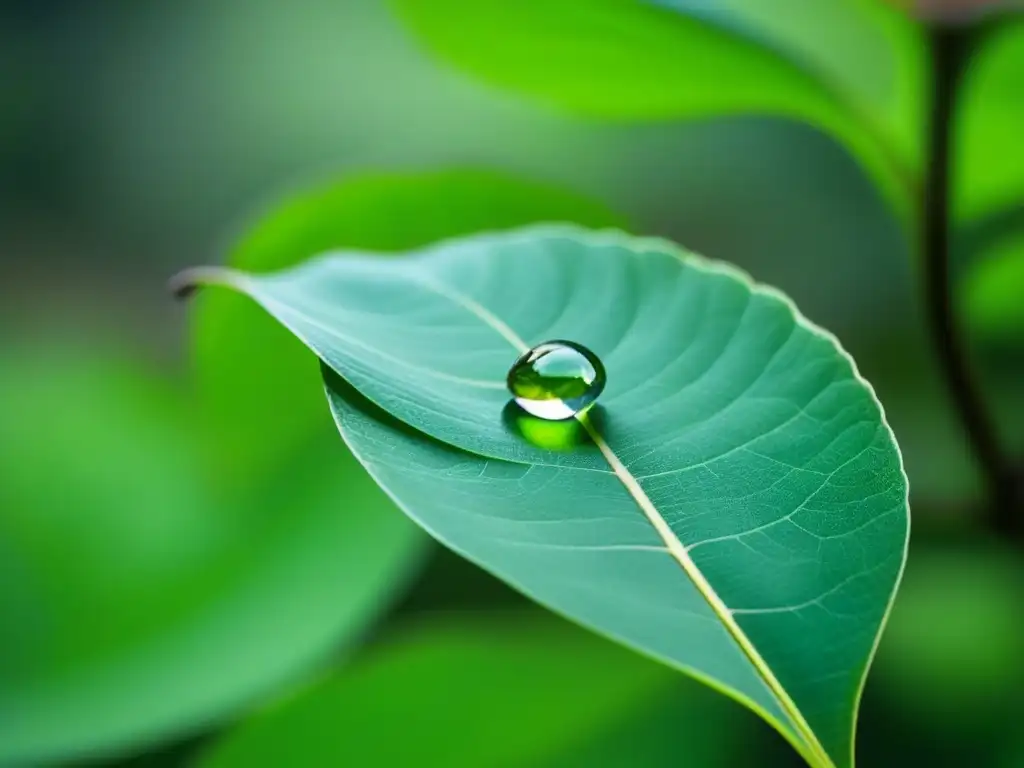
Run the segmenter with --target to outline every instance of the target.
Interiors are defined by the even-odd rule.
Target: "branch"
[[[931,32],[934,84],[923,214],[926,307],[936,353],[954,404],[974,453],[986,478],[990,495],[992,528],[999,534],[1014,538],[1024,536],[1024,526],[1017,508],[1020,503],[1020,483],[1010,458],[1003,453],[995,427],[970,368],[969,360],[955,317],[950,260],[950,193],[957,100],[961,78],[970,54],[973,33],[969,27],[935,25]]]

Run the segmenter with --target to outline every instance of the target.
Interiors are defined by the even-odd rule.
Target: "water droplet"
[[[522,355],[513,365],[508,373],[507,384],[517,404],[528,413],[546,420],[564,420],[579,414],[593,404],[605,386],[606,376],[603,364],[595,354],[581,345],[569,341],[554,340],[539,344]]]

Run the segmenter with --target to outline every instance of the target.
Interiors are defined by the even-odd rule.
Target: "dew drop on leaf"
[[[547,420],[564,420],[579,414],[593,404],[604,388],[606,380],[604,367],[597,355],[582,345],[570,341],[553,340],[539,344],[526,352],[513,364],[508,373],[507,384],[517,404],[529,414]]]

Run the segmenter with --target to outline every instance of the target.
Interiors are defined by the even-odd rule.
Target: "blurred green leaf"
[[[1002,759],[999,764],[999,768],[1024,768],[1024,737],[1019,730],[1010,737],[1010,742],[1002,754]]]
[[[1000,243],[984,254],[980,254],[968,265],[961,289],[965,315],[972,332],[989,341],[1016,343],[1024,341],[1024,232]]]
[[[1024,621],[1021,599],[1024,575],[1013,553],[993,548],[980,549],[969,544],[959,551],[919,549],[913,553],[878,656],[878,683],[901,702],[901,710],[926,722],[937,721],[956,727],[985,727],[1002,714],[1012,712],[1024,681],[1024,666],[1020,659],[1020,634]]]
[[[1016,20],[1001,25],[977,51],[964,77],[958,148],[956,154],[956,210],[960,219],[976,219],[1019,204],[1024,198],[1024,163],[1019,162],[1021,138],[1024,133],[1024,54],[1024,21]]]
[[[49,337],[3,351],[0,414],[0,562],[0,612],[13,618],[0,629],[0,711],[11,713],[0,720],[0,760],[45,759],[124,745],[203,725],[287,680],[340,644],[352,641],[388,606],[390,594],[406,583],[426,539],[392,504],[338,441],[324,399],[319,371],[302,346],[261,313],[227,294],[201,297],[196,331],[197,399],[205,408],[201,424],[173,386],[88,337],[59,345]],[[231,262],[251,270],[282,267],[333,246],[403,248],[448,235],[548,218],[615,224],[613,213],[568,193],[483,172],[451,172],[416,176],[366,176],[306,194],[276,210],[243,239]]]
[[[104,347],[95,338],[66,336],[30,338],[0,350],[0,645],[0,764],[34,762],[108,750],[202,726],[294,676],[367,627],[414,568],[422,542],[420,533],[399,514],[344,450],[326,441],[280,460],[274,471],[226,494],[209,482],[191,415],[176,389],[129,357],[113,340]]]
[[[313,255],[340,248],[402,251],[444,238],[484,230],[503,229],[539,221],[568,221],[591,226],[622,225],[622,219],[600,204],[572,192],[489,171],[451,170],[418,174],[365,174],[299,194],[261,219],[230,256],[232,267],[262,273],[293,265]],[[244,297],[224,292],[209,292],[196,298],[194,337],[198,384],[207,419],[219,443],[217,455],[248,472],[250,463],[261,466],[273,461],[282,450],[302,443],[310,435],[334,432],[326,413],[318,367],[306,348]]]
[[[615,725],[671,687],[672,674],[660,666],[562,622],[529,614],[472,619],[433,619],[393,636],[390,640],[368,650],[357,664],[331,675],[247,720],[224,737],[198,762],[206,768],[349,765],[474,767],[493,766],[535,766],[569,752]],[[682,721],[676,727],[689,730]]]
[[[586,741],[540,764],[544,768],[709,768],[759,764],[761,743],[756,739],[760,735],[752,726],[759,723],[744,716],[743,710],[726,698],[693,681],[681,677],[674,689],[658,696]]]
[[[917,168],[923,160],[920,133],[925,115],[925,94],[928,78],[924,30],[909,21],[884,0],[684,0],[646,0],[651,4],[663,6],[702,19],[773,51],[782,59],[793,62],[813,77],[842,104],[892,146],[894,152]]]
[[[594,117],[637,120],[695,118],[718,114],[761,113],[807,121],[833,135],[858,157],[902,213],[909,214],[919,177],[926,69],[922,31],[899,11],[875,0],[733,0],[726,2],[607,0],[438,0],[392,0],[404,20],[439,56],[492,82]]]
[[[252,296],[348,382],[329,381],[329,397],[343,436],[370,471],[408,513],[437,538],[544,604],[690,673],[742,701],[776,727],[814,766],[851,765],[853,721],[864,676],[902,567],[907,533],[906,483],[900,456],[875,398],[832,337],[803,319],[788,300],[723,264],[705,260],[660,241],[562,225],[452,240],[390,261],[355,251],[324,255],[291,270],[260,276],[231,270],[199,269],[189,279],[227,285]],[[533,446],[510,429],[505,375],[514,358],[533,343],[552,338],[578,339],[603,357],[610,377],[596,421],[562,422],[569,451]]]

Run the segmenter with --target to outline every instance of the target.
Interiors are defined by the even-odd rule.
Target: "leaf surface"
[[[587,226],[623,226],[622,219],[601,204],[575,192],[497,172],[471,169],[453,169],[419,173],[364,173],[305,190],[274,207],[247,232],[229,257],[231,267],[252,272],[267,272],[295,265],[318,253],[338,248],[371,249],[377,252],[404,251],[441,239],[487,229],[514,227],[546,220],[570,221]],[[273,466],[288,449],[301,448],[313,434],[334,433],[325,421],[322,389],[315,361],[310,361],[303,346],[244,297],[218,292],[198,296],[192,318],[197,395],[218,447],[215,461],[229,472],[240,464],[243,474]]]
[[[777,727],[813,765],[851,765],[852,733],[859,694],[904,563],[908,529],[907,484],[898,449],[873,393],[834,338],[809,323],[781,293],[755,284],[738,271],[655,240],[550,225],[445,242],[396,260],[363,253],[327,254],[289,271],[259,277],[223,270],[199,270],[188,279],[224,283],[249,294],[310,347],[333,373],[327,375],[329,395],[342,435],[373,476],[409,514],[437,538],[556,611],[699,677],[750,706]],[[582,343],[602,357],[610,379],[598,407],[582,422],[522,426],[509,406],[503,377],[521,349],[554,337]]]

